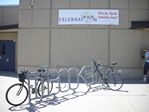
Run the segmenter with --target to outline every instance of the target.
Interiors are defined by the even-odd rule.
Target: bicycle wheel
[[[111,90],[116,90],[114,91],[121,89],[123,85],[123,83],[124,83],[122,78],[121,78],[120,74],[116,73],[109,73],[106,78],[105,80],[107,85]]]
[[[48,90],[48,86],[44,80],[43,87],[43,95],[45,95],[50,94],[53,88],[53,83],[51,82],[47,83],[49,84],[49,92]],[[40,82],[40,84],[38,85],[37,92],[38,90],[38,95],[41,96],[42,94],[42,82]]]
[[[21,83],[16,83],[18,84],[15,84],[9,87],[7,91],[6,90],[6,94],[5,98],[6,96],[6,100],[10,105],[17,106],[18,106],[24,103],[26,100],[28,96],[28,91],[26,86]]]

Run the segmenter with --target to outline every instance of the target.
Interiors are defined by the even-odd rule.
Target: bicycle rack
[[[37,96],[37,78],[40,74],[37,72],[31,72],[27,74],[28,76],[28,85],[29,99],[29,103],[31,103],[31,100],[36,98],[40,98]],[[33,98],[31,98],[31,88],[32,84],[31,86],[31,80],[34,80],[35,88],[35,97]]]
[[[60,92],[66,92],[70,90],[69,86],[70,82],[70,76],[69,72],[67,68],[63,68],[59,70],[59,75],[60,79],[59,88]],[[64,85],[63,87],[61,86]]]
[[[28,84],[29,98],[29,103],[31,103],[31,100],[36,99],[37,99],[37,98],[41,100],[45,97],[50,95],[49,90],[49,82],[53,82],[57,81],[59,84],[59,72],[55,69],[51,70],[47,69],[50,67],[46,66],[43,66],[39,69],[42,71],[38,72],[40,71],[33,72],[29,72],[27,75],[29,76],[27,76],[28,80]],[[32,85],[31,84],[31,79],[35,86],[35,94],[34,98],[32,95],[31,97],[31,89]],[[41,96],[38,95],[37,86],[38,83],[36,83],[40,80],[41,82]],[[47,86],[47,91],[48,92],[44,93],[44,89],[43,85],[46,84]],[[53,75],[51,79],[49,76]],[[59,92],[58,90],[57,94]]]
[[[28,83],[29,99],[29,103],[31,103],[31,100],[39,98],[41,100],[45,97],[50,95],[52,94],[51,93],[54,94],[54,95],[60,92],[66,92],[70,90],[71,90],[75,91],[79,86],[80,82],[79,78],[81,77],[87,86],[89,86],[95,82],[94,77],[90,72],[91,71],[92,73],[92,66],[90,65],[85,65],[87,66],[83,66],[79,72],[79,69],[77,67],[65,68],[63,68],[59,70],[53,69],[49,70],[49,66],[43,66],[39,69],[42,71],[30,72],[28,75]],[[53,92],[49,93],[49,82],[57,82],[58,84],[58,91],[54,93]],[[32,98],[31,93],[31,80],[35,81],[34,82],[35,88],[35,97]],[[41,96],[38,95],[37,86],[37,84],[40,79],[41,83]],[[47,88],[47,92],[45,93],[43,85],[45,84],[46,82]],[[75,82],[73,85],[72,82]],[[83,76],[83,74],[85,75],[87,76]],[[65,81],[64,79],[65,77]],[[66,86],[63,86],[64,85]]]
[[[78,74],[84,81],[87,86],[89,86],[93,84],[94,84],[94,77],[92,65],[86,65],[85,67],[84,65]],[[90,73],[90,71],[91,71],[91,72]]]
[[[67,69],[69,68],[63,68],[59,70],[59,76],[60,80],[59,87],[60,92],[66,92],[70,90],[74,90],[78,88],[79,86],[79,82],[80,84],[79,79],[79,75],[78,77],[79,70],[75,67],[70,67],[72,68]],[[73,76],[76,76],[75,84],[76,82],[76,87],[72,87],[72,82],[75,80],[73,80],[75,77]],[[64,87],[61,86],[64,85]],[[65,81],[64,79],[65,77]]]
[[[79,70],[75,67],[71,67],[71,69],[70,67],[68,71],[69,73],[69,89],[74,91],[76,89],[79,87],[79,82],[80,84],[79,79],[79,74],[78,76]],[[76,87],[73,87],[71,84],[71,82],[74,82],[72,81],[76,82]],[[75,78],[77,80],[74,81],[73,79]],[[76,77],[74,77],[75,75]]]
[[[51,94],[55,94],[54,95],[60,92],[60,86],[59,88],[60,83],[60,79],[59,75],[60,75],[58,70],[54,69],[52,69],[48,71],[49,77],[50,75],[49,82],[53,82],[53,83],[57,82],[58,83],[58,87],[55,87],[59,89],[58,90]],[[51,93],[47,94],[50,95],[50,94]]]

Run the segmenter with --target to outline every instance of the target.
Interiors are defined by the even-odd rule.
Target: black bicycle
[[[28,88],[28,83],[24,80],[28,78],[27,77],[28,71],[22,70],[18,75],[18,76],[20,83],[18,83],[14,84],[7,89],[5,97],[6,97],[6,101],[11,105],[16,106],[18,106],[22,104],[27,100],[29,93],[28,89],[27,86]],[[31,93],[34,94],[36,93],[36,90],[38,95],[41,96],[42,92],[42,87],[43,89],[43,91],[47,89],[45,84],[44,82],[42,86],[41,78],[39,78],[37,84],[37,90],[33,87],[31,86],[30,85]],[[51,82],[49,82],[49,93],[51,92],[53,87],[53,83]],[[38,70],[38,72],[41,72],[41,70]],[[42,81],[45,82],[45,79]]]
[[[123,85],[124,82],[119,72],[115,72],[114,70],[114,66],[118,63],[113,62],[110,66],[104,65],[103,65],[97,61],[93,60],[94,73],[98,74],[97,75],[97,77],[94,77],[97,79],[95,83],[100,82],[103,84],[106,84],[108,88],[115,91],[121,89]],[[106,73],[103,73],[102,71],[104,68],[105,67],[108,69]]]

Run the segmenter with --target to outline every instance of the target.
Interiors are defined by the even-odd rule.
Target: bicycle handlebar
[[[111,64],[112,65],[104,65],[97,61],[95,61],[94,59],[92,60],[94,65],[95,65],[96,69],[98,66],[103,66],[112,68],[117,64],[114,60]]]
[[[92,60],[94,65],[97,66],[103,65],[102,64],[98,62],[93,59],[94,60]]]

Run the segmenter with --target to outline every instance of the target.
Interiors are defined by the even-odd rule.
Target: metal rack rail
[[[52,83],[57,82],[58,84],[58,90],[55,94],[59,93],[60,92],[66,92],[70,90],[71,90],[75,91],[79,86],[80,82],[80,78],[84,81],[87,86],[94,84],[95,80],[94,79],[92,66],[90,65],[86,65],[81,68],[81,70],[80,71],[77,67],[65,68],[61,68],[60,70],[54,69],[49,69],[49,66],[44,66],[40,67],[40,73],[39,71],[31,72],[28,73],[28,83],[29,99],[29,103],[31,103],[31,100],[36,99],[38,99],[37,98],[41,100],[45,97],[51,95],[50,86],[49,88],[49,83],[52,82]],[[32,96],[31,87],[32,86],[31,82],[33,82],[35,87],[35,96]],[[40,91],[41,95],[39,95],[39,91],[37,86],[39,81],[40,81],[41,85],[41,89]],[[71,84],[73,83],[71,82],[75,83],[75,86]],[[45,87],[46,85],[46,89]],[[64,85],[66,86],[63,86]]]

